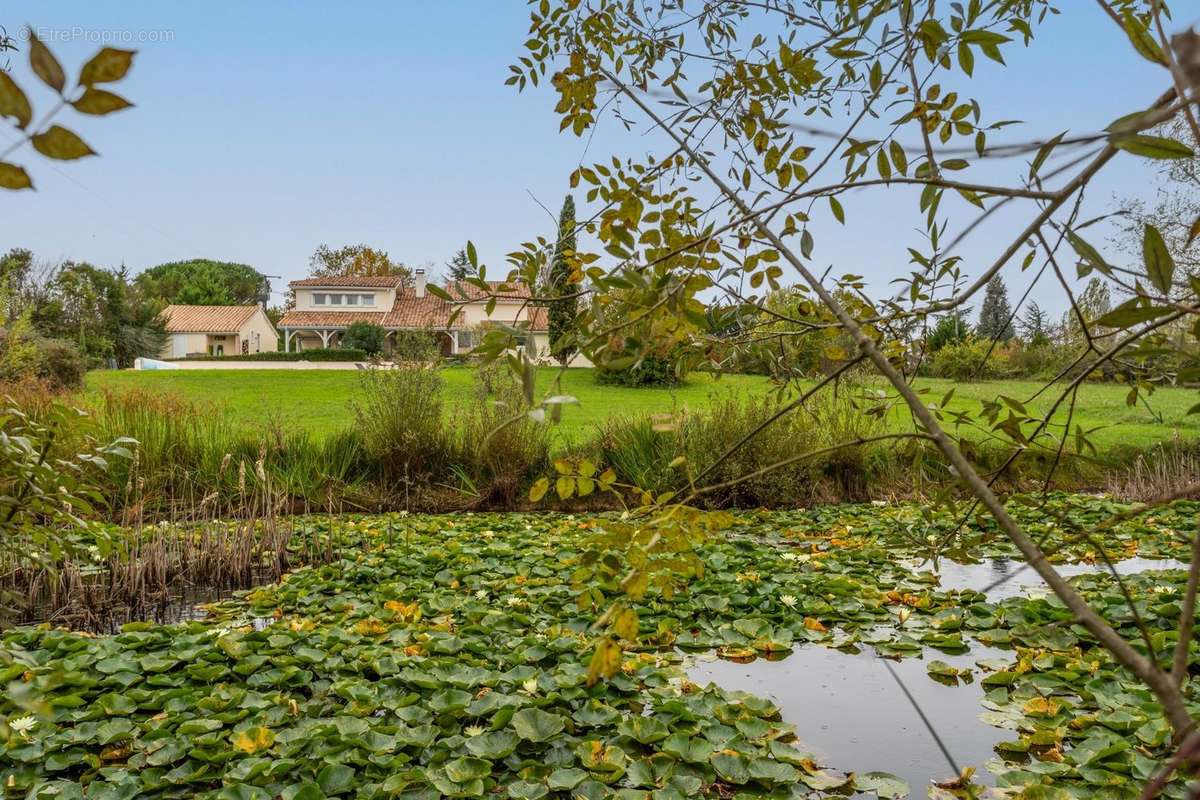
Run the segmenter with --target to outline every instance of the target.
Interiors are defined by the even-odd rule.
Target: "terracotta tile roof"
[[[400,276],[331,276],[329,277],[317,277],[291,281],[288,286],[294,287],[298,286],[307,287],[315,286],[322,287],[351,287],[374,288],[390,288],[402,285],[404,278]]]
[[[164,321],[166,331],[170,333],[237,333],[259,307],[255,305],[222,306],[181,305],[168,305],[161,314]]]
[[[492,290],[500,295],[498,302],[527,300],[531,295],[528,285],[523,283],[506,284],[500,281],[486,281]],[[447,283],[445,287],[450,294],[456,298],[474,300],[486,299],[489,295],[476,285],[464,283],[451,284]],[[507,292],[499,292],[500,286],[508,286]]]
[[[279,326],[288,328],[317,327],[340,328],[359,320],[366,320],[387,328],[403,328],[464,329],[468,327],[460,317],[450,326],[450,318],[455,305],[427,292],[424,297],[417,297],[413,287],[406,287],[398,291],[393,307],[386,312],[344,311],[288,311],[280,321]],[[454,286],[447,284],[446,289],[454,297],[482,303],[487,295],[476,287],[461,284]],[[522,315],[530,320],[532,330],[543,331],[548,329],[546,308],[527,306]],[[515,293],[508,294],[499,302],[509,305],[529,296],[527,288],[523,295]],[[496,314],[497,320],[503,320],[503,315]],[[499,281],[492,286],[500,286]]]

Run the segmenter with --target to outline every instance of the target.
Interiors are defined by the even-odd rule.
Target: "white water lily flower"
[[[538,682],[536,677],[531,677],[522,682],[522,690],[531,695],[538,693]]]
[[[463,732],[467,737],[475,737],[485,733],[485,728],[478,725],[472,725],[465,728]]]
[[[887,501],[881,500],[871,500],[871,505],[878,507],[882,507],[888,505]]]
[[[481,589],[474,593],[475,598],[479,600],[485,600],[488,596],[488,591]]]
[[[29,732],[37,724],[37,720],[31,716],[25,716],[9,720],[8,724],[11,729],[27,737]]]
[[[794,608],[797,602],[797,598],[791,594],[780,595],[779,600],[781,603],[789,608]]]
[[[781,559],[788,561],[794,561],[798,560],[798,555],[795,553],[788,552],[781,554]]]

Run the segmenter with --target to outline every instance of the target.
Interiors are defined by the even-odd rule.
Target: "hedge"
[[[184,358],[167,359],[171,361],[312,361],[365,361],[369,358],[364,351],[358,349],[338,348],[316,350],[308,350],[297,352],[272,351],[253,354],[240,354],[216,356],[204,354],[190,355]]]

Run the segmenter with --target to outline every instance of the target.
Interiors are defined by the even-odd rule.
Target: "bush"
[[[433,333],[429,331],[417,330],[399,330],[394,333],[391,356],[394,361],[405,361],[424,362],[434,360],[439,355],[440,349]]]
[[[455,409],[451,425],[455,441],[455,465],[469,481],[480,502],[488,505],[510,508],[522,498],[529,483],[548,469],[550,461],[550,434],[547,426],[534,421],[522,412],[524,404],[520,388],[510,371],[497,372],[481,369],[476,377],[476,388],[471,402]]]
[[[19,320],[6,331],[0,332],[0,382],[19,383],[30,380],[40,380],[57,390],[72,390],[81,387],[87,370],[86,362],[76,347],[69,342],[41,337],[33,332]]]
[[[363,320],[352,322],[345,330],[340,341],[341,348],[361,351],[371,356],[379,354],[383,350],[386,333],[384,329],[377,324]]]
[[[406,488],[416,484],[424,484],[442,478],[450,460],[452,446],[443,412],[443,378],[435,368],[411,365],[385,369],[369,369],[360,374],[359,394],[352,402],[358,430],[367,453],[377,461],[385,481],[402,480]]]
[[[679,382],[671,362],[667,359],[648,355],[633,367],[618,369],[597,365],[594,374],[597,382],[606,385],[618,385],[631,387],[664,386],[674,385]]]
[[[252,354],[241,354],[218,356],[202,354],[167,360],[172,361],[214,360],[231,361],[286,361],[359,362],[368,360],[365,352],[359,349],[339,348],[285,352],[281,351],[269,351]]]
[[[1015,377],[1018,371],[1012,363],[1012,356],[1018,346],[1013,344],[995,344],[990,340],[971,336],[961,341],[948,343],[936,352],[929,361],[927,371],[930,376],[961,381],[976,380],[994,380]]]

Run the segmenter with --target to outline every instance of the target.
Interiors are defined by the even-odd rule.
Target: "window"
[[[362,305],[373,306],[375,305],[375,294],[364,294],[360,296]]]
[[[327,295],[323,293],[314,293],[313,298],[313,303],[316,305],[325,305],[327,301]]]
[[[348,305],[357,305],[359,300],[360,295],[354,294],[348,294],[344,296],[345,298],[345,303]]]
[[[343,296],[339,294],[331,294],[329,296],[330,304],[335,305],[341,305]]]
[[[455,332],[459,351],[471,350],[479,344],[480,339],[479,332],[475,330],[461,330]]]

